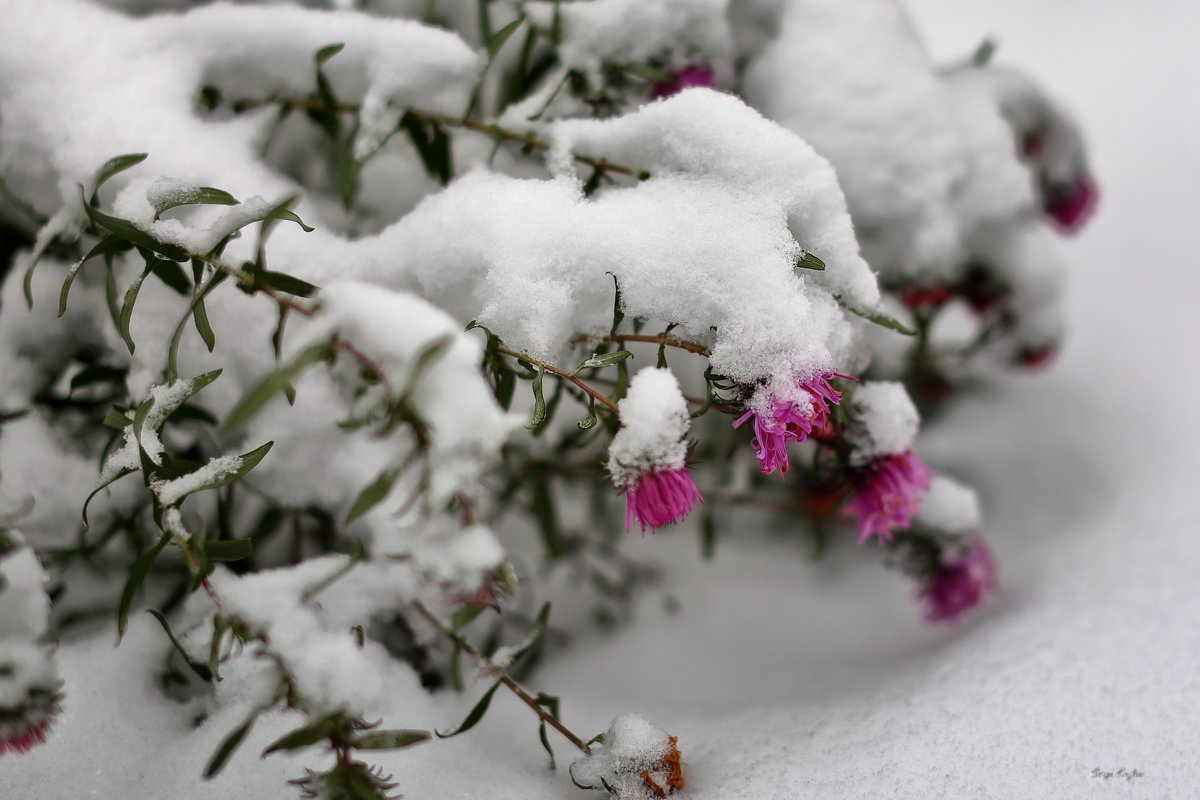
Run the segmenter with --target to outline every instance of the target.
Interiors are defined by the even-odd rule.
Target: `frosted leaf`
[[[153,481],[150,487],[164,507],[175,505],[185,496],[205,486],[226,478],[238,472],[244,466],[241,456],[221,456],[212,459],[202,467],[186,475],[166,481]]]

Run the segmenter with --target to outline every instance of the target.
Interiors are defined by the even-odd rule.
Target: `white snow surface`
[[[865,464],[878,457],[903,453],[911,449],[917,434],[920,418],[917,410],[902,383],[893,381],[865,381],[855,387],[850,401],[854,416],[854,422],[847,431],[847,439],[853,446],[851,461],[857,465]]]
[[[1191,267],[1200,116],[1178,85],[1198,67],[1191,41],[1200,13],[1190,4],[1158,0],[1139,6],[1078,0],[911,0],[918,20],[943,58],[961,54],[989,32],[1003,41],[1000,57],[1021,64],[1071,100],[1092,139],[1104,198],[1092,227],[1067,250],[1078,269],[1066,306],[1071,337],[1054,372],[963,399],[928,432],[922,455],[979,485],[988,511],[987,533],[1001,565],[1001,592],[957,630],[924,627],[903,577],[883,575],[868,553],[834,551],[831,562],[809,565],[801,543],[755,534],[755,517],[719,543],[715,561],[703,562],[685,528],[639,541],[638,555],[661,559],[675,612],[666,611],[662,592],[643,598],[635,626],[579,638],[533,677],[535,686],[564,697],[563,719],[586,736],[605,728],[615,713],[634,708],[680,739],[688,785],[682,797],[704,800],[823,798],[1186,798],[1200,786],[1195,710],[1200,704],[1200,603],[1195,592],[1200,434],[1189,424],[1200,379],[1195,364],[1197,272]],[[226,678],[222,705],[198,730],[190,727],[194,709],[159,697],[153,671],[167,646],[155,621],[138,614],[119,650],[107,633],[65,642],[60,654],[69,691],[52,739],[35,751],[2,763],[4,800],[56,800],[63,797],[184,797],[200,800],[285,796],[284,782],[315,763],[306,756],[255,756],[299,720],[275,715],[259,723],[221,777],[201,783],[202,765],[254,698],[251,681]],[[409,798],[548,800],[580,796],[562,773],[549,774],[529,710],[499,693],[486,720],[465,736],[379,757]],[[388,725],[449,727],[462,718],[484,687],[436,703],[413,685],[392,697]],[[1096,777],[1121,768],[1142,773],[1134,779]]]
[[[688,447],[686,438],[691,422],[687,405],[676,378],[669,369],[648,367],[638,371],[631,381],[627,394],[619,403],[620,428],[614,437],[608,451],[608,468],[617,487],[624,488],[631,486],[642,473],[653,471],[674,471],[684,468]]]

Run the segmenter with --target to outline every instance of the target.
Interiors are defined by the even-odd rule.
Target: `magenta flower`
[[[635,521],[639,523],[644,534],[648,525],[652,530],[684,520],[693,507],[705,501],[686,469],[651,471],[642,473],[626,491],[626,531],[630,530]]]
[[[31,719],[17,718],[7,722],[0,720],[0,755],[9,752],[20,754],[28,751],[37,745],[44,743],[53,718],[58,709],[56,703],[46,710],[34,712]]]
[[[1099,189],[1090,175],[1085,174],[1069,185],[1052,187],[1045,192],[1044,201],[1044,209],[1053,221],[1065,232],[1072,233],[1080,229],[1090,217],[1099,200]]]
[[[986,592],[996,587],[996,569],[993,557],[985,542],[980,538],[970,543],[967,551],[961,558],[945,561],[938,565],[937,570],[922,583],[916,596],[925,604],[925,619],[929,622],[952,622],[966,612],[978,605]]]
[[[681,69],[668,71],[669,80],[653,84],[650,94],[650,100],[656,100],[672,96],[686,88],[693,87],[714,87],[716,78],[714,71],[706,64],[697,64],[685,67]]]
[[[845,507],[845,511],[856,516],[860,544],[875,535],[881,543],[893,539],[892,531],[909,527],[911,517],[919,508],[918,495],[930,489],[929,479],[933,471],[909,451],[904,453],[884,456],[876,459],[857,473],[857,491]]]
[[[855,379],[838,373],[827,372],[799,384],[813,399],[809,405],[801,405],[791,401],[780,401],[773,393],[768,396],[766,414],[750,410],[734,421],[733,427],[738,428],[753,416],[755,435],[751,442],[756,451],[762,474],[769,474],[777,471],[782,475],[786,474],[790,466],[786,446],[791,441],[804,442],[815,429],[821,430],[827,421],[830,404],[838,405],[842,396],[829,382],[832,378]]]

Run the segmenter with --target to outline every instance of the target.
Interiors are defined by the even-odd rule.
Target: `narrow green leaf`
[[[135,344],[132,339],[130,331],[131,320],[134,307],[140,288],[146,277],[150,272],[150,267],[147,267],[132,283],[126,291],[120,313],[118,331],[128,348],[131,355],[135,350]]]
[[[223,741],[208,763],[203,774],[204,779],[210,779],[219,773],[223,768],[228,760],[246,737],[262,710],[256,708],[246,721],[232,731]]]
[[[917,332],[897,320],[877,310],[865,310],[854,306],[843,299],[841,295],[835,294],[834,298],[842,308],[869,321],[907,336],[915,336]]]
[[[358,495],[346,516],[345,522],[349,523],[382,501],[390,492],[400,474],[400,470],[385,470],[368,486]]]
[[[328,60],[342,51],[345,47],[345,43],[335,43],[323,47],[316,51],[314,58],[316,64],[318,68],[323,66]]]
[[[177,262],[161,259],[153,259],[152,273],[169,287],[178,293],[186,296],[191,290],[191,283],[184,270]]]
[[[78,389],[98,383],[114,383],[123,382],[127,372],[126,368],[120,368],[102,364],[90,364],[72,377],[69,387],[69,394],[73,393]]]
[[[273,440],[239,457],[242,464],[235,470],[223,476],[219,474],[190,488],[185,494],[181,495],[180,499],[194,493],[217,488],[226,485],[242,478],[259,464],[273,446]]]
[[[424,375],[449,348],[452,344],[455,338],[453,334],[448,334],[431,342],[424,347],[419,354],[405,381],[405,386],[400,393],[400,398],[406,398],[410,395]]]
[[[488,38],[486,47],[489,58],[494,58],[499,51],[511,36],[520,26],[524,20],[520,18],[511,22],[500,30]]]
[[[366,750],[398,749],[411,746],[429,739],[431,734],[427,731],[411,730],[381,730],[369,733],[358,738],[352,746],[357,749]]]
[[[68,271],[60,292],[58,316],[62,317],[66,312],[69,293],[78,274],[86,263],[94,257],[102,255],[111,255],[131,249],[130,243],[116,236],[110,235],[101,239],[84,257],[73,264]]]
[[[543,392],[543,380],[545,373],[544,367],[539,367],[539,371],[532,381],[532,389],[534,397],[535,406],[530,421],[525,427],[530,430],[536,432],[540,429],[547,419],[546,405]]]
[[[710,511],[702,515],[700,532],[701,538],[701,549],[702,555],[705,560],[711,560],[715,554],[717,535],[714,516]]]
[[[132,420],[115,407],[109,409],[102,424],[119,431],[132,424]]]
[[[285,292],[300,297],[309,297],[317,291],[317,286],[295,277],[279,272],[263,271],[260,276],[263,284],[273,289]]]
[[[90,206],[85,209],[92,222],[110,233],[146,250],[160,254],[172,260],[179,261],[187,261],[188,253],[177,245],[160,242],[128,221],[107,214]]]
[[[211,187],[196,187],[186,192],[183,192],[155,206],[155,216],[156,220],[169,209],[185,205],[199,204],[220,205],[236,205],[241,202],[227,192]]]
[[[820,271],[826,270],[826,264],[813,253],[806,252],[796,263],[796,267],[799,268]]]
[[[211,683],[213,679],[212,674],[206,665],[193,660],[182,647],[173,633],[164,615],[155,609],[147,609],[147,612],[156,618],[169,638],[172,644],[188,666],[201,680]]]
[[[340,714],[333,714],[322,717],[311,724],[294,730],[277,739],[262,752],[263,757],[278,751],[287,751],[305,748],[327,739],[338,732],[342,727],[339,721]]]
[[[140,163],[149,156],[145,153],[118,156],[108,160],[97,173],[94,180],[93,197],[102,185],[115,175]]]
[[[620,350],[610,353],[595,355],[582,362],[575,370],[570,373],[573,376],[586,369],[600,368],[613,365],[621,362],[634,356],[631,352],[626,350]]]
[[[488,709],[493,696],[501,684],[501,680],[497,680],[487,692],[483,695],[458,728],[448,732],[435,731],[437,738],[451,738],[473,728],[483,717]]]
[[[171,537],[169,533],[164,532],[155,546],[151,548],[141,555],[132,568],[123,589],[118,608],[118,643],[123,636],[126,630],[128,622],[128,612],[133,600],[145,577],[154,562]]]
[[[222,427],[223,432],[230,431],[245,423],[307,367],[317,362],[331,358],[334,353],[333,342],[327,340],[313,345],[300,353],[289,363],[278,368],[249,393],[243,399],[230,413]]]
[[[88,517],[88,508],[92,500],[99,492],[119,479],[137,471],[136,469],[130,468],[122,470],[108,480],[102,483],[88,495],[83,505],[82,514],[82,519],[85,530],[91,526]]]
[[[587,430],[595,426],[598,422],[595,406],[595,398],[589,395],[588,415],[589,416],[577,423],[579,429],[583,430]]]
[[[453,614],[450,623],[450,629],[456,632],[468,625],[490,606],[485,605],[469,605],[460,609]]]
[[[205,543],[205,554],[208,560],[216,562],[230,562],[242,560],[251,556],[253,552],[253,546],[251,541],[247,539],[234,539],[232,540],[210,540]]]
[[[551,608],[551,604],[547,601],[541,608],[535,620],[534,625],[526,639],[518,646],[509,659],[509,664],[514,664],[540,641],[545,632],[547,626]]]

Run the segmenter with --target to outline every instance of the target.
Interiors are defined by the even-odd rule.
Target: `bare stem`
[[[545,723],[553,727],[584,754],[590,753],[587,744],[538,703],[535,699],[500,667],[483,655],[472,645],[452,630],[433,614],[419,601],[414,601],[413,606],[421,615],[461,651],[476,660],[487,673],[501,682],[536,713]]]
[[[477,119],[430,112],[410,108],[406,112],[418,120],[469,130],[486,135],[496,140],[508,141],[541,151],[550,150],[551,143],[535,135],[514,130],[492,123]],[[307,110],[332,110],[339,113],[358,113],[360,107],[357,103],[337,102],[331,106],[319,98],[280,97],[260,99],[240,99],[232,101],[233,106],[242,109],[247,109],[270,105]],[[573,159],[602,172],[615,173],[636,177],[639,171],[625,165],[586,155],[576,154]]]
[[[590,396],[603,404],[615,413],[619,413],[618,405],[609,398],[573,375],[563,370],[519,352],[500,347],[496,350],[501,353],[529,363],[572,383]]]
[[[708,348],[696,343],[664,336],[632,334],[615,334],[598,337],[583,335],[572,336],[571,343],[595,341],[614,342],[622,343],[627,342],[640,342],[657,344],[676,348],[707,357],[711,354]]]

